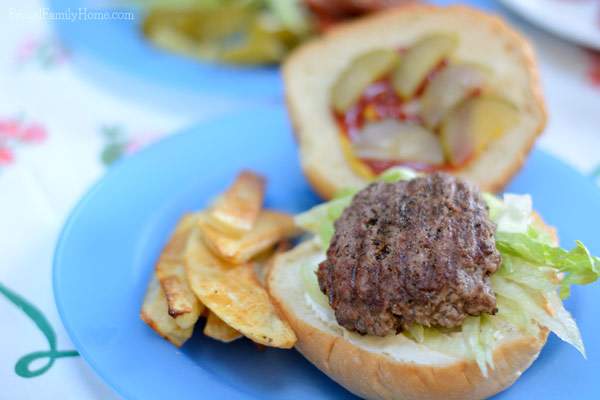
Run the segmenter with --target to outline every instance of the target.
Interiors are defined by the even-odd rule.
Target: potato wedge
[[[295,235],[297,231],[292,217],[288,214],[271,211],[263,210],[258,217],[255,225],[253,229],[240,237],[234,237],[225,235],[211,224],[207,223],[201,219],[199,223],[200,230],[204,241],[215,254],[227,261],[234,264],[244,263],[265,250],[279,241],[285,238]]]
[[[204,306],[196,297],[191,290],[187,281],[187,277],[183,263],[173,264],[166,262],[162,262],[161,267],[170,269],[169,275],[160,280],[161,286],[166,298],[169,314],[181,328],[193,327],[204,310]]]
[[[163,292],[166,298],[168,309],[168,313],[180,327],[185,329],[194,326],[203,311],[203,306],[196,297],[189,286],[184,264],[184,251],[190,234],[197,220],[197,216],[193,214],[188,214],[181,219],[164,249],[159,257],[156,267],[156,275],[160,283]]]
[[[264,253],[258,256],[253,259],[254,273],[261,286],[266,287],[266,280],[269,271],[274,262],[275,258],[279,255],[289,250],[292,246],[290,242],[286,240],[283,240],[278,243],[274,249]]]
[[[245,264],[233,266],[213,255],[203,241],[199,230],[195,230],[188,244],[186,251],[186,268],[189,281],[194,292],[207,307],[228,325],[253,341],[267,346],[283,348],[292,348],[296,341],[296,336],[286,321],[280,318],[271,302],[268,294],[255,277],[252,264]]]
[[[207,336],[225,343],[229,343],[242,337],[242,335],[236,330],[232,328],[223,321],[215,314],[212,312],[210,312],[207,318],[203,333]]]
[[[216,229],[231,235],[241,235],[251,230],[261,210],[263,203],[265,184],[264,178],[250,171],[242,171],[233,183],[221,197],[219,197],[208,214],[207,221]]]
[[[179,347],[188,339],[192,336],[193,330],[193,325],[186,328],[181,328],[169,314],[167,300],[156,276],[154,274],[147,290],[142,307],[141,315],[141,319],[160,335],[176,346]]]
[[[196,225],[198,219],[201,213],[189,213],[182,216],[178,222],[167,243],[161,252],[160,257],[162,259],[178,262],[182,260],[189,236],[192,230]]]

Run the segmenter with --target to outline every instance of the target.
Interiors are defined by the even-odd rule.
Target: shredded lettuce
[[[304,286],[306,292],[311,298],[314,302],[325,308],[329,307],[328,299],[320,290],[316,276],[316,269],[317,265],[312,265],[309,263],[302,265],[301,270],[302,278]]]
[[[411,180],[419,175],[413,170],[408,168],[402,167],[395,167],[387,170],[380,175],[377,180],[385,182],[392,183],[400,181]]]
[[[532,201],[530,195],[525,195],[505,194],[496,219],[497,229],[498,232],[521,233],[526,233],[531,222],[532,208]]]
[[[309,232],[317,235],[320,239],[323,249],[327,249],[334,233],[334,223],[341,215],[343,211],[350,203],[354,194],[346,194],[333,200],[317,206],[295,217],[295,224]]]
[[[585,349],[579,331],[575,322],[571,316],[565,309],[555,291],[544,293],[532,293],[519,285],[511,282],[495,274],[491,279],[493,288],[497,296],[509,299],[514,302],[533,319],[539,324],[551,330],[562,340],[572,345],[585,357]],[[547,311],[545,302],[552,308]],[[553,316],[549,311],[553,312]]]
[[[496,246],[502,257],[502,265],[491,278],[491,285],[496,295],[498,312],[494,315],[486,315],[467,318],[458,332],[448,332],[415,324],[407,328],[404,335],[436,351],[460,357],[469,357],[476,361],[482,373],[486,376],[490,368],[494,369],[493,349],[496,342],[501,339],[503,330],[508,324],[526,334],[537,335],[541,326],[549,329],[564,341],[572,345],[585,357],[585,350],[581,336],[574,319],[564,307],[561,300],[569,295],[571,285],[592,283],[600,278],[600,258],[592,256],[586,247],[578,241],[573,249],[568,251],[555,245],[552,236],[538,226],[533,218],[531,197],[527,195],[504,194],[503,199],[484,192],[483,197],[488,207],[490,218],[496,225]],[[358,189],[348,189],[339,194],[334,200],[320,205],[296,217],[296,224],[319,237],[323,252],[327,249],[334,233],[334,223],[351,202]],[[413,171],[405,168],[392,168],[376,179],[387,183],[412,179],[418,175]],[[328,308],[327,299],[319,290],[313,268],[308,275],[303,272],[308,293],[316,301]]]
[[[359,189],[353,188],[345,188],[332,200],[324,203],[296,216],[295,221],[296,225],[303,229],[316,235],[320,238],[323,249],[327,249],[334,234],[334,223],[341,215],[344,209],[351,203],[352,199]],[[389,183],[412,179],[418,175],[411,169],[400,167],[396,167],[388,170],[376,179]]]
[[[496,299],[498,311],[493,320],[501,320],[517,328],[522,332],[529,335],[536,336],[539,331],[538,324],[532,323],[533,319],[526,311],[522,309],[520,305],[515,301],[499,296]]]
[[[481,325],[482,318],[478,317],[469,317],[463,322],[462,329],[465,343],[472,358],[475,359],[483,375],[486,377],[488,376],[486,359],[487,361],[486,350],[482,345],[481,336],[482,332]]]
[[[459,358],[463,358],[471,355],[468,349],[462,333],[451,333],[443,332],[439,329],[423,327],[424,339],[422,344],[428,348],[438,352]]]
[[[421,325],[417,324],[413,324],[406,328],[408,338],[409,337],[418,343],[423,343],[425,339],[425,334],[424,327]]]
[[[497,331],[497,329],[494,325],[493,319],[488,315],[484,315],[480,317],[480,342],[482,350],[484,354],[485,362],[491,369],[494,369],[493,351],[492,350],[495,346],[496,341],[498,340],[500,336]]]
[[[540,241],[528,234],[517,233],[497,232],[496,237],[496,245],[503,256],[507,255],[527,261],[534,269],[548,267],[565,274],[560,283],[560,293],[562,298],[566,298],[570,293],[570,285],[575,284],[588,284],[597,280],[600,275],[600,259],[591,255],[588,250],[581,242],[577,241],[575,247],[569,251]]]
[[[559,281],[555,272],[549,268],[537,267],[520,258],[505,254],[502,258],[502,265],[496,274],[516,283],[520,284],[532,290],[546,292],[555,290],[555,282]]]

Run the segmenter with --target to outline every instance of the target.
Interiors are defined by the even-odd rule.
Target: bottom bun
[[[538,336],[525,335],[507,327],[502,339],[497,342],[493,355],[495,368],[489,370],[487,378],[483,376],[477,364],[474,360],[439,353],[400,335],[384,338],[357,335],[341,328],[331,316],[325,317],[306,297],[300,268],[307,263],[317,263],[323,259],[319,246],[313,241],[308,241],[279,256],[271,268],[268,279],[269,292],[298,336],[296,347],[308,360],[334,380],[356,395],[369,399],[431,399],[458,400],[487,398],[509,387],[531,364],[537,357],[547,338],[548,331],[540,328]]]

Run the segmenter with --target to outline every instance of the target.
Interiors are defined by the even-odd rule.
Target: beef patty
[[[486,206],[476,187],[447,174],[437,173],[407,181],[392,183],[375,182],[358,193],[335,224],[335,232],[327,252],[327,259],[319,265],[317,273],[320,288],[328,297],[339,324],[349,330],[361,333],[382,336],[398,332],[413,323],[429,326],[452,328],[460,326],[466,317],[496,312],[496,300],[489,281],[489,276],[496,271],[502,261],[494,240],[495,225],[489,220]]]

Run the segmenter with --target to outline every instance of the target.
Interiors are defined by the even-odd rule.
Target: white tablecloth
[[[55,242],[62,224],[72,206],[91,184],[100,177],[108,164],[157,139],[201,120],[240,106],[235,100],[206,101],[193,112],[177,112],[149,99],[121,93],[86,75],[71,62],[72,57],[51,32],[48,21],[38,18],[15,18],[15,11],[34,12],[44,5],[35,0],[4,0],[0,10],[0,325],[0,399],[111,399],[117,397],[95,375],[89,366],[73,352],[74,348],[63,328],[54,303],[51,282],[51,263]],[[552,153],[585,174],[592,174],[600,165],[600,56],[584,50],[518,22],[520,27],[533,41],[537,49],[550,118],[548,129],[537,145]],[[33,353],[54,350],[54,359],[43,354],[27,368],[27,356]]]

